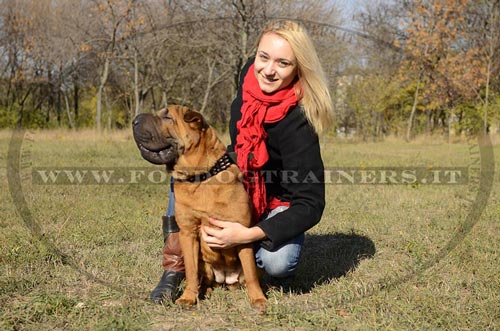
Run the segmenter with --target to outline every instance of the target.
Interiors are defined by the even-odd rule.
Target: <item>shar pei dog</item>
[[[251,305],[261,311],[265,311],[267,302],[259,283],[252,244],[241,245],[227,249],[212,249],[201,239],[200,226],[210,226],[209,217],[224,220],[238,222],[248,227],[252,225],[250,202],[241,180],[241,171],[226,153],[226,147],[219,139],[214,129],[208,125],[201,114],[184,106],[170,106],[154,114],[139,114],[133,121],[133,135],[142,157],[151,163],[165,165],[169,173],[174,179],[175,203],[175,216],[180,230],[179,239],[184,258],[186,277],[185,290],[175,302],[183,306],[194,306],[200,294],[218,284],[227,284],[232,285],[245,283]]]

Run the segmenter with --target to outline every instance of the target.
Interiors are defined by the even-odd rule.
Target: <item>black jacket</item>
[[[273,251],[283,244],[309,229],[319,222],[325,206],[324,168],[321,156],[318,137],[314,130],[307,120],[300,107],[296,106],[288,112],[284,119],[276,123],[265,124],[264,128],[268,136],[266,142],[269,159],[263,169],[266,182],[266,191],[268,195],[275,196],[281,200],[290,202],[290,208],[269,219],[261,221],[257,225],[263,230],[267,237],[262,243],[264,248]],[[236,97],[231,106],[230,130],[231,144],[227,149],[233,152],[237,133],[236,124],[241,118],[242,95],[241,86],[249,67],[253,63],[254,57],[244,67],[240,76],[240,86]]]

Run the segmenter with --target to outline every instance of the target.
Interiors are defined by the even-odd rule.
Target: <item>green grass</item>
[[[171,304],[160,306],[150,304],[146,298],[161,276],[161,251],[162,245],[160,217],[168,201],[167,185],[36,185],[27,180],[22,181],[23,196],[33,220],[40,228],[40,236],[34,236],[16,208],[9,189],[6,166],[10,132],[4,131],[0,133],[1,182],[0,233],[0,330],[336,330],[498,330],[500,318],[500,223],[500,181],[498,175],[493,179],[493,189],[481,218],[470,224],[466,216],[476,207],[468,202],[473,185],[327,185],[327,206],[320,224],[308,232],[301,264],[295,277],[279,282],[264,276],[262,280],[270,305],[266,316],[258,316],[250,307],[244,291],[217,289],[193,310],[183,310]],[[140,156],[128,132],[98,136],[91,132],[34,132],[32,143],[23,143],[23,150],[32,167],[150,167]],[[326,167],[467,166],[471,163],[470,146],[466,141],[458,141],[450,145],[439,139],[425,139],[407,143],[392,139],[382,143],[351,143],[323,139],[323,154]],[[495,145],[496,173],[500,173],[500,148]],[[465,223],[474,226],[461,237],[459,230]],[[457,238],[448,252],[446,246],[456,234]]]

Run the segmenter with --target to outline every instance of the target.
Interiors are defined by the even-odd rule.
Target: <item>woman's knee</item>
[[[284,278],[293,275],[297,267],[298,263],[293,264],[283,260],[277,260],[271,259],[271,260],[263,263],[263,268],[266,273],[271,276],[277,278]]]
[[[265,271],[269,275],[273,277],[280,278],[291,276],[296,270],[300,260],[302,245],[300,244],[288,244],[276,251],[272,252],[261,248],[257,251],[256,258],[257,266]]]

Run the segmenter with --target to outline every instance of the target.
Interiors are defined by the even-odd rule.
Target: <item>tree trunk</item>
[[[490,79],[491,71],[491,58],[489,55],[488,60],[486,77],[485,92],[485,100],[483,104],[483,134],[486,135],[488,134],[488,116],[489,96]]]
[[[109,70],[109,58],[106,58],[105,61],[102,74],[101,77],[97,95],[96,114],[96,125],[98,132],[102,131],[101,121],[102,109],[102,100],[103,90],[108,78]]]
[[[209,97],[210,96],[210,92],[212,88],[212,77],[215,66],[215,61],[211,62],[210,59],[207,60],[208,64],[208,71],[207,84],[206,86],[204,95],[202,105],[200,108],[200,113],[202,113],[203,114],[207,106]]]
[[[411,134],[413,123],[414,118],[416,111],[418,100],[420,85],[421,81],[422,73],[420,73],[418,79],[417,84],[414,95],[414,99],[410,115],[408,122],[408,124],[406,136],[406,141],[409,142],[411,138]]]
[[[134,50],[134,88],[135,108],[134,117],[138,115],[140,112],[140,105],[139,86],[139,74],[138,72],[139,68],[137,54],[137,50]]]
[[[18,113],[17,126],[21,127],[23,126],[24,110],[24,104],[20,104],[19,110]]]
[[[162,91],[162,96],[161,107],[168,107],[168,99],[166,91]]]
[[[73,101],[74,105],[75,123],[75,127],[78,126],[79,105],[79,88],[76,79],[74,81],[74,90],[73,95],[74,99]]]
[[[448,116],[448,144],[451,144],[451,123],[453,119],[454,115],[454,107],[453,105],[450,109],[450,112]]]
[[[75,128],[71,113],[69,101],[67,95],[67,93],[63,92],[64,99],[65,103],[66,111],[68,117],[68,121],[70,126],[70,128],[74,130]]]
[[[62,104],[60,87],[59,85],[57,91],[55,98],[56,104],[55,102],[56,114],[57,122],[59,127],[61,127],[62,117],[61,119],[62,109]]]
[[[54,93],[55,95],[54,87],[52,84],[52,74],[50,69],[47,69],[47,82],[46,89],[48,90],[41,93],[45,93],[48,95],[47,102],[46,116],[45,120],[47,124],[50,122],[50,113],[51,109],[56,108],[54,107],[55,103],[55,98]],[[45,90],[42,87],[42,91]]]
[[[485,100],[483,104],[483,131],[484,135],[488,135],[488,117],[489,97],[490,83],[492,67],[492,62],[494,58],[496,47],[495,48],[496,42],[494,41],[498,40],[498,24],[494,23],[498,20],[499,9],[498,8],[498,1],[496,1],[492,7],[492,9],[490,12],[490,19],[489,19],[492,29],[490,32],[490,36],[488,46],[488,51],[487,60],[488,58],[487,66],[485,90]]]
[[[152,86],[151,91],[151,106],[153,110],[156,110],[157,109],[155,93],[154,94],[154,89]]]
[[[430,111],[426,111],[426,135],[430,135],[431,133],[431,113]]]
[[[107,124],[106,128],[108,132],[111,131],[112,113],[111,107],[108,96],[108,95],[105,89],[104,92],[104,97],[106,106],[107,120]]]
[[[30,88],[29,87],[25,95],[18,101],[19,109],[17,125],[20,127],[24,126],[23,125],[24,113],[24,106],[27,99],[30,94],[32,89]]]

